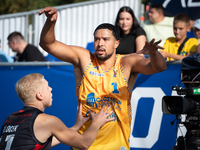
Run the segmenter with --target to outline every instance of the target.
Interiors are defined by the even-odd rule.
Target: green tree
[[[90,1],[88,0],[0,0],[0,15],[5,14],[15,13],[20,12],[28,11],[36,9],[40,9],[49,6],[55,6],[67,4],[81,2],[86,1]],[[152,0],[142,0],[142,2],[145,6],[146,5]]]
[[[28,11],[36,9],[40,9],[49,6],[55,6],[67,4],[78,2],[87,1],[89,0],[0,0],[0,15],[5,14],[15,13],[20,12]]]
[[[151,1],[152,0],[142,0],[142,2],[144,5],[148,5]]]

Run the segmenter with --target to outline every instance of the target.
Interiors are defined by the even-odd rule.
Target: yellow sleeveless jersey
[[[102,107],[103,103],[106,101],[108,102],[107,105],[113,104],[112,105],[114,112],[108,117],[115,117],[115,120],[107,123],[101,127],[96,138],[96,139],[89,149],[90,150],[130,150],[129,143],[130,130],[131,118],[131,103],[130,105],[131,93],[128,88],[128,84],[125,78],[122,65],[121,64],[121,55],[116,55],[115,65],[107,71],[102,70],[102,69],[98,63],[96,57],[90,62],[85,71],[80,85],[76,89],[79,103],[81,101],[83,105],[83,116],[88,116],[87,110],[89,109],[94,112],[98,113]],[[91,125],[91,120],[86,122],[84,126],[78,131],[81,133],[85,132]]]

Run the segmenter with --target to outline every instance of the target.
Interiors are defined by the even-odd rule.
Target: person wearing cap
[[[195,22],[193,26],[194,33],[197,39],[199,44],[200,44],[200,19],[196,19],[198,20],[195,20]]]

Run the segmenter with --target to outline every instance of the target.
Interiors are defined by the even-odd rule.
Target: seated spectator
[[[20,61],[18,62],[27,61],[46,61],[45,57],[42,54],[37,47],[36,47],[32,45],[27,43],[24,39],[24,38],[21,33],[17,32],[14,32],[10,34],[7,39],[8,39],[8,44],[10,48],[11,48],[13,52],[17,52],[16,56],[14,57],[14,61]]]
[[[150,6],[150,11],[149,9],[148,17],[149,19],[144,21],[143,27],[146,33],[147,41],[151,41],[154,37],[156,41],[157,41],[161,39],[163,41],[158,45],[163,46],[165,41],[168,37],[172,37],[174,36],[173,31],[173,17],[168,17],[164,16],[164,11],[165,11],[164,7],[160,4],[154,4]]]
[[[5,53],[2,51],[1,50],[1,38],[0,40],[0,62],[13,62],[13,59]]]
[[[13,61],[13,59],[5,53],[4,52],[0,50],[0,62],[7,62],[12,63]]]
[[[173,28],[174,33],[175,37],[172,37],[168,38],[163,46],[165,49],[160,51],[163,56],[169,61],[181,60],[187,56],[194,54],[196,52],[196,48],[198,44],[198,43],[197,39],[193,38],[188,38],[187,36],[187,32],[190,28],[190,18],[187,14],[181,13],[179,14],[178,14],[174,17]]]
[[[120,8],[116,18],[115,25],[118,30],[120,37],[120,43],[116,50],[116,53],[119,54],[125,54],[134,53],[140,50],[144,47],[146,39],[146,35],[144,30],[143,29],[139,24],[139,23],[136,18],[133,11],[130,7],[124,6]]]
[[[198,44],[198,46],[196,48],[196,53],[200,53],[200,44]]]
[[[196,38],[196,37],[193,30],[194,20],[190,20],[190,28],[188,32],[187,30],[187,37],[190,38]]]
[[[195,35],[197,39],[199,44],[200,44],[200,19],[196,19],[198,20],[195,20],[195,22],[193,26],[193,30]]]

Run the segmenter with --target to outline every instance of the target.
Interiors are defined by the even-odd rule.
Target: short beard
[[[95,54],[98,60],[106,60],[110,58],[113,54],[112,52],[111,54],[103,56],[96,54]]]

